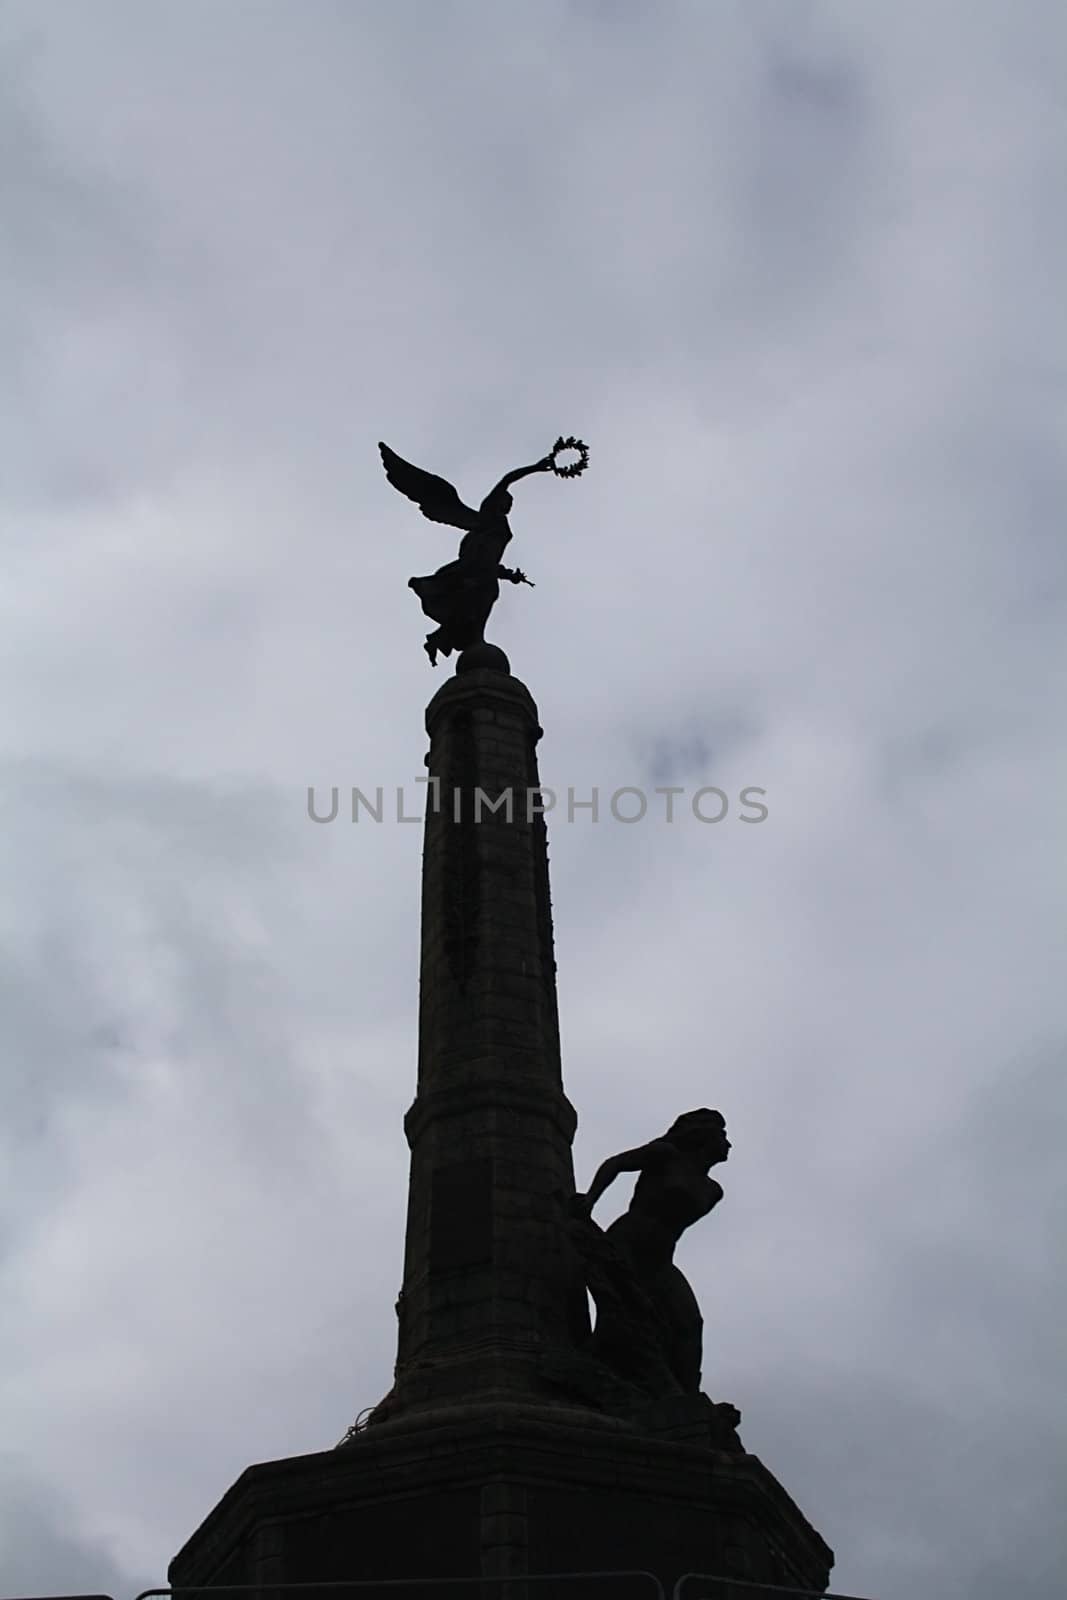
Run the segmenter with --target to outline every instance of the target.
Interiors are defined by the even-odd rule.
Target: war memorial
[[[578,1116],[563,1087],[545,818],[537,805],[539,714],[533,697],[484,630],[502,581],[527,582],[521,570],[503,567],[513,483],[539,470],[574,478],[589,459],[581,440],[560,438],[548,457],[505,476],[475,512],[449,484],[380,447],[388,481],[432,519],[465,531],[457,560],[410,585],[434,626],[424,645],[431,664],[455,654],[457,666],[426,707],[428,797],[423,850],[417,1084],[404,1124],[411,1162],[394,1382],[379,1404],[331,1450],[248,1466],[170,1563],[173,1590],[244,1586],[281,1597],[318,1584],[346,1586],[307,1593],[537,1600],[537,1596],[739,1600],[776,1588],[824,1592],[834,1555],[769,1469],[741,1443],[738,1409],[702,1390],[702,1317],[693,1291],[672,1258],[684,1229],[704,1222],[724,1194],[711,1170],[726,1162],[731,1145],[719,1110],[665,1107],[658,1137],[603,1161],[586,1192],[577,1192],[571,1151]],[[627,1210],[604,1230],[593,1211],[615,1179],[633,1187]]]

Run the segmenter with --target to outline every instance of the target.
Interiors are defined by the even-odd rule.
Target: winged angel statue
[[[505,474],[475,511],[464,503],[451,483],[407,462],[380,441],[379,448],[388,481],[405,496],[416,502],[427,519],[465,530],[457,558],[428,577],[411,577],[409,584],[421,601],[423,612],[438,625],[427,637],[424,646],[432,666],[440,653],[446,657],[483,641],[485,625],[498,596],[501,578],[516,584],[531,582],[521,570],[504,566],[500,560],[512,536],[507,517],[514,503],[509,486],[531,474],[548,471],[567,478],[583,470],[588,460],[588,449],[580,440],[560,438],[549,454],[538,461]],[[578,460],[561,466],[556,459],[565,451],[578,451]]]

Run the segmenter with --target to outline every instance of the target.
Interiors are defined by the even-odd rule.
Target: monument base
[[[750,1453],[631,1432],[576,1427],[563,1419],[471,1404],[440,1426],[381,1423],[334,1450],[250,1466],[169,1565],[171,1587],[252,1584],[271,1590],[281,1585],[378,1579],[511,1578],[550,1573],[634,1573],[604,1585],[574,1578],[550,1586],[554,1600],[594,1600],[598,1591],[626,1589],[625,1600],[652,1600],[647,1574],[654,1574],[666,1592],[687,1572],[823,1591],[834,1555],[770,1472]],[[399,1600],[496,1597],[496,1584],[397,1589]],[[725,1600],[725,1591],[704,1583],[683,1592],[682,1600]],[[536,1600],[538,1584],[525,1591]]]

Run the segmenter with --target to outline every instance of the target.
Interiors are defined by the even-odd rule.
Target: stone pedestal
[[[602,1429],[595,1430],[521,1413],[521,1408],[470,1406],[437,1423],[399,1422],[368,1430],[338,1450],[253,1466],[244,1473],[170,1567],[171,1584],[257,1583],[265,1586],[370,1578],[519,1577],[526,1574],[606,1571],[654,1573],[667,1591],[687,1571],[820,1590],[827,1584],[833,1555],[757,1457]],[[604,1585],[573,1581],[545,1586],[555,1600],[595,1600],[599,1591],[652,1600],[649,1588],[636,1579]],[[502,1585],[448,1586],[441,1594],[498,1596]],[[714,1600],[742,1600],[743,1591],[719,1591]],[[416,1600],[430,1600],[433,1590],[415,1588]],[[526,1590],[536,1600],[540,1584]]]

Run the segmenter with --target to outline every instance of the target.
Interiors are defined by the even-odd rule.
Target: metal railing
[[[501,1575],[486,1576],[380,1578],[346,1579],[321,1582],[275,1582],[268,1579],[254,1584],[209,1584],[154,1588],[140,1592],[134,1600],[154,1600],[158,1597],[175,1597],[202,1595],[259,1595],[263,1597],[295,1592],[324,1593],[341,1590],[365,1590],[453,1586],[520,1585],[559,1582],[614,1580],[636,1580],[652,1584],[655,1600],[667,1600],[664,1584],[652,1573],[636,1569]],[[2,1596],[0,1600],[115,1600],[110,1595],[92,1595],[36,1596]]]
[[[383,1579],[335,1580],[324,1582],[302,1582],[276,1583],[266,1580],[256,1584],[180,1586],[141,1591],[134,1600],[153,1600],[157,1597],[173,1597],[204,1594],[252,1594],[271,1595],[294,1591],[364,1590],[425,1587],[451,1585],[518,1585],[597,1580],[637,1579],[652,1584],[656,1600],[667,1600],[663,1583],[653,1573],[636,1569],[549,1573],[526,1573],[449,1577],[415,1577]]]
[[[805,1597],[805,1600],[869,1600],[869,1597],[861,1597],[834,1591],[788,1586],[715,1574],[689,1572],[680,1576],[672,1587],[671,1600],[683,1600],[682,1594],[683,1586],[691,1582],[720,1586],[724,1589],[734,1589],[746,1591],[756,1600],[761,1596]],[[716,1600],[714,1593],[710,1596],[698,1595],[695,1600]]]
[[[133,1600],[177,1600],[181,1596],[214,1595],[272,1596],[295,1592],[329,1595],[330,1591],[391,1589],[454,1586],[517,1585],[632,1580],[652,1585],[655,1600],[668,1600],[663,1583],[654,1573],[638,1569],[452,1577],[363,1578],[326,1581],[278,1583],[266,1580],[254,1584],[190,1585],[143,1590]],[[684,1586],[698,1584],[716,1587],[712,1594],[698,1594],[693,1600],[715,1600],[719,1591],[742,1592],[756,1600],[762,1597],[789,1597],[793,1600],[869,1600],[863,1597],[832,1591],[774,1584],[719,1574],[688,1572],[679,1577],[672,1586],[670,1600],[685,1600]],[[115,1600],[110,1596],[98,1594],[52,1596],[4,1596],[0,1600]]]

